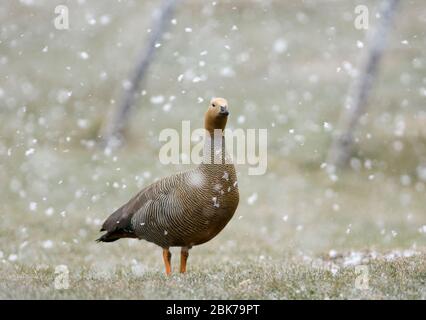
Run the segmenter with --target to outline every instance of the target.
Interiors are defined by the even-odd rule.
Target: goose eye
[[[214,103],[211,104],[213,105],[211,106],[216,107],[216,104]]]

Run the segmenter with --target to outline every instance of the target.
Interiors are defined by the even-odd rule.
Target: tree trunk
[[[164,0],[158,16],[154,20],[152,30],[146,46],[138,59],[138,61],[130,80],[130,86],[124,90],[123,98],[111,117],[104,126],[101,134],[103,147],[108,148],[115,148],[119,146],[123,143],[123,130],[125,127],[129,117],[131,110],[141,86],[142,82],[147,75],[147,71],[154,58],[156,50],[155,45],[160,42],[162,36],[169,24],[172,17],[173,17],[176,6],[179,0]]]
[[[333,169],[345,166],[351,155],[355,129],[360,117],[364,114],[367,104],[368,97],[378,70],[378,68],[383,52],[386,46],[386,39],[391,29],[393,17],[396,11],[399,0],[385,0],[381,3],[380,18],[377,27],[368,35],[368,49],[362,57],[360,71],[353,81],[347,99],[344,110],[343,109],[337,131],[334,137],[330,151],[329,151],[327,164]]]

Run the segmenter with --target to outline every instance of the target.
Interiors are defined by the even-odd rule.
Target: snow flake
[[[362,260],[362,254],[359,252],[351,252],[350,256],[349,257],[345,257],[343,264],[345,267],[350,266],[352,266],[360,264]]]
[[[224,176],[223,174],[222,179],[224,179],[228,181],[229,179],[229,173],[228,172],[224,172]]]
[[[220,206],[218,202],[217,197],[213,197],[212,199],[213,203],[213,206],[217,208],[221,207]]]
[[[45,210],[45,214],[48,216],[52,216],[54,212],[54,209],[51,207],[50,207]]]
[[[163,111],[165,112],[169,112],[172,106],[170,103],[166,103],[163,107]]]
[[[287,41],[284,39],[278,39],[274,42],[273,47],[274,51],[279,54],[281,54],[287,51],[288,45],[287,46]]]
[[[95,25],[97,22],[95,18],[91,17],[92,18],[89,18],[87,22],[88,22],[89,25]]]
[[[90,59],[89,58],[90,56],[87,52],[83,51],[79,53],[79,57],[84,60]]]
[[[235,72],[232,68],[232,67],[227,66],[227,67],[222,68],[220,72],[223,77],[227,77],[229,78],[235,76]]]
[[[81,128],[88,128],[89,124],[89,121],[86,119],[78,119],[77,121],[77,125]]]
[[[258,194],[256,193],[254,193],[248,197],[247,202],[249,205],[253,205],[256,202],[258,198]]]
[[[240,125],[241,124],[245,122],[245,116],[243,115],[239,115],[237,119],[237,121]]]
[[[102,15],[100,18],[100,23],[103,25],[108,25],[111,21],[111,17],[107,15]]]
[[[335,258],[337,255],[337,251],[332,249],[329,251],[329,257],[331,258]]]
[[[29,157],[27,156],[29,156],[33,154],[34,154],[35,150],[34,148],[31,148],[27,150],[26,149],[25,156]]]
[[[62,104],[63,104],[69,100],[69,99],[72,95],[72,91],[71,91],[64,89],[60,89],[57,94],[56,98],[59,103]]]
[[[10,254],[8,258],[9,261],[13,262],[17,260],[18,258],[19,257],[15,254]]]
[[[45,240],[44,242],[43,240],[42,247],[45,249],[51,249],[53,246],[53,241],[51,240]]]
[[[333,130],[333,126],[329,123],[327,122],[325,122],[323,123],[324,131],[329,132]]]
[[[134,276],[135,275],[137,277],[141,277],[145,274],[146,270],[145,266],[144,266],[140,264],[134,264],[136,265],[132,265],[131,270]]]
[[[37,209],[37,203],[35,202],[30,202],[29,207],[30,211],[36,211]]]
[[[189,183],[194,186],[199,187],[201,187],[203,185],[204,179],[203,175],[197,172],[193,172],[189,177]]]
[[[160,95],[156,96],[152,96],[150,99],[150,102],[153,104],[160,104],[164,102],[165,100],[164,96]]]

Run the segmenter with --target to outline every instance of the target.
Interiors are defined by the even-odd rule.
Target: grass
[[[220,259],[210,258],[203,260],[196,258],[191,270],[186,274],[175,274],[167,276],[155,270],[149,269],[143,270],[137,265],[119,265],[101,270],[97,269],[80,268],[71,272],[68,289],[55,289],[54,280],[58,276],[51,267],[45,266],[32,267],[19,265],[10,265],[4,271],[8,274],[7,279],[1,279],[0,289],[0,298],[5,299],[123,299],[426,299],[426,271],[425,254],[416,256],[395,258],[391,260],[380,257],[366,263],[368,270],[368,283],[364,286],[356,286],[356,280],[360,274],[354,266],[346,266],[319,259],[313,260],[292,257],[273,261],[268,261],[250,258],[240,261],[230,261],[224,262]]]
[[[340,174],[337,182],[330,181],[326,172],[292,165],[277,168],[271,163],[273,173],[261,179],[240,175],[241,203],[234,218],[221,234],[213,240],[191,250],[187,275],[174,274],[170,277],[165,277],[160,248],[144,241],[122,240],[111,244],[95,243],[100,224],[112,209],[138,190],[138,181],[133,179],[134,173],[140,171],[131,154],[124,149],[116,162],[98,152],[100,164],[94,166],[90,159],[94,153],[83,153],[70,159],[61,158],[64,166],[59,174],[64,181],[59,189],[53,189],[46,201],[41,200],[34,211],[29,209],[29,202],[11,192],[9,202],[3,203],[4,217],[2,221],[0,271],[0,298],[131,299],[243,299],[247,298],[264,299],[394,299],[425,298],[424,283],[426,279],[424,250],[426,238],[422,228],[424,224],[424,191],[419,191],[413,186],[402,186],[397,179],[380,175],[372,180],[367,179],[368,172]],[[70,288],[66,290],[54,289],[55,269],[58,265],[66,265],[69,271]],[[369,272],[369,290],[360,290],[355,287],[356,265],[367,265]],[[169,174],[160,167],[151,169],[151,176],[143,183],[148,183],[158,176]],[[178,268],[179,252],[176,248],[172,250],[174,270]],[[27,186],[28,197],[34,200],[39,189]],[[257,192],[258,200],[250,205],[247,199]],[[126,173],[113,171],[118,162]],[[120,181],[120,188],[111,187],[112,181]],[[93,180],[93,172],[98,172],[100,177]],[[251,179],[258,179],[256,185],[250,184]],[[280,173],[288,170],[283,180]],[[49,216],[51,206],[55,211]]]

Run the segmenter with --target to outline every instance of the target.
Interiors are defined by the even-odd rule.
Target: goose
[[[171,256],[170,247],[181,247],[180,272],[185,274],[189,251],[193,246],[200,245],[212,239],[226,226],[233,216],[239,203],[239,194],[236,170],[225,150],[225,140],[224,131],[229,113],[228,102],[222,98],[212,98],[204,117],[205,135],[202,161],[196,168],[165,177],[144,188],[126,203],[109,216],[103,224],[101,230],[106,232],[96,241],[101,242],[112,242],[122,238],[133,238],[142,239],[155,244],[162,248],[165,271],[168,276],[171,272]]]

